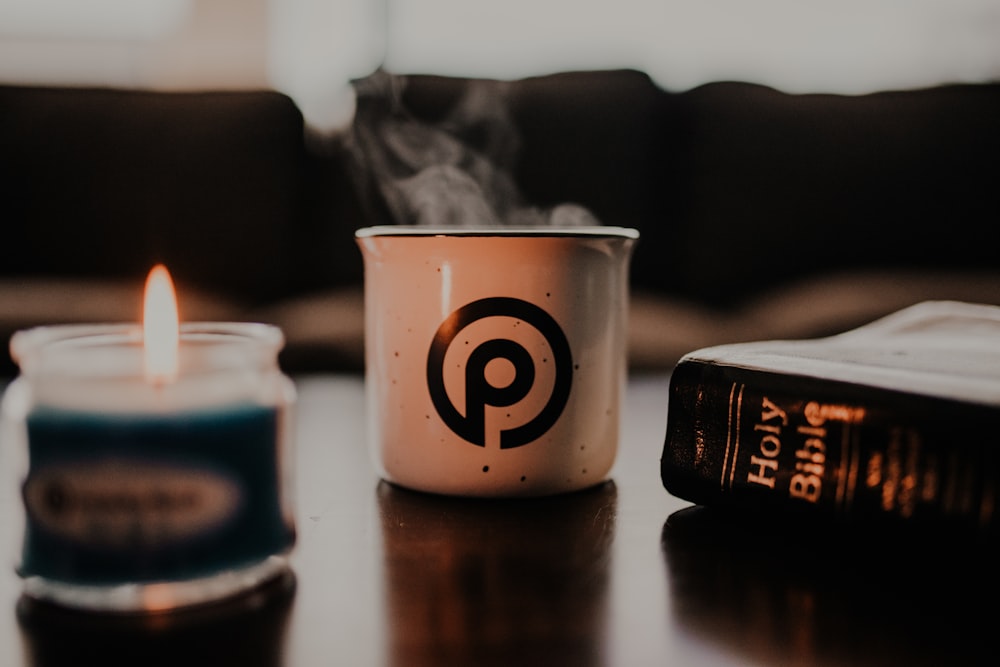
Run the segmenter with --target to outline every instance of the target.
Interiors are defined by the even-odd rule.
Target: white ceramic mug
[[[364,259],[365,277],[367,428],[373,463],[385,480],[415,490],[465,496],[537,496],[581,489],[606,480],[616,455],[627,366],[626,349],[629,264],[638,231],[619,227],[439,227],[394,225],[359,229],[355,235]]]

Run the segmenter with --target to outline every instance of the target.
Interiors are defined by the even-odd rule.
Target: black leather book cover
[[[1000,307],[954,302],[924,302],[847,333],[816,340],[754,342],[708,348],[685,355],[672,374],[661,476],[667,492],[700,505],[722,505],[743,510],[822,516],[842,521],[905,521],[962,526],[985,532],[995,531],[1000,439],[996,426],[1000,412]]]

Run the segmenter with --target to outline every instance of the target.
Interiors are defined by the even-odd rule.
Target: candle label
[[[240,405],[217,409],[168,414],[101,415],[48,408],[37,409],[27,418],[29,471],[22,490],[27,516],[20,574],[93,585],[195,578],[248,564],[287,550],[294,543],[294,524],[283,508],[280,469],[282,412],[273,406]]]
[[[239,509],[243,492],[236,482],[210,470],[185,469],[168,464],[113,460],[93,463],[50,465],[30,476],[24,487],[24,503],[29,514],[39,527],[63,539],[98,548],[158,548],[179,540],[193,539],[225,525]]]

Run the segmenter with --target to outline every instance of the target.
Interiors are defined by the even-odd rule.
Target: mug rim
[[[638,239],[640,234],[637,229],[625,227],[597,225],[577,226],[542,225],[526,226],[465,226],[393,224],[361,227],[354,232],[357,239],[393,236],[402,237],[423,237],[438,236],[461,237],[604,237]]]

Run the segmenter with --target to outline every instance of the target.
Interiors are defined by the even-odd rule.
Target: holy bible
[[[715,346],[691,352],[682,357],[671,374],[665,442],[661,462],[661,480],[668,493],[700,505],[729,507],[769,516],[827,518],[836,523],[913,524],[955,527],[982,535],[995,534],[1000,436],[1000,306],[949,301],[922,302],[842,334],[809,340],[775,340]]]

